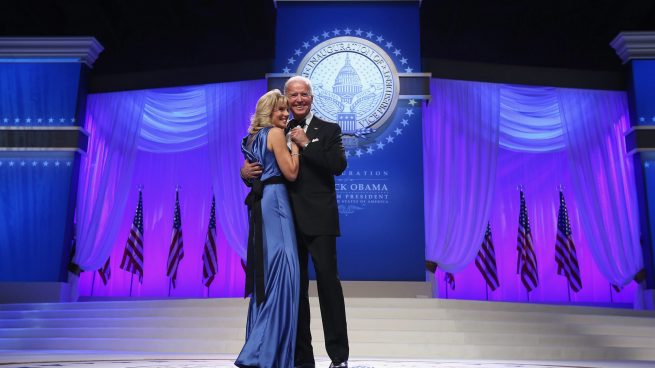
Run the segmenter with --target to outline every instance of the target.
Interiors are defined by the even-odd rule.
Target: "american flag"
[[[209,224],[202,257],[203,263],[203,284],[207,287],[209,287],[213,281],[218,269],[217,260],[217,254],[215,241],[216,237],[216,228],[215,205],[215,198],[213,195],[212,201]]]
[[[491,289],[492,291],[496,290],[499,286],[494,246],[492,240],[491,228],[489,222],[488,224],[485,233],[484,239],[482,243],[481,248],[476,258],[475,263],[485,280],[487,284]]]
[[[453,274],[448,272],[446,272],[444,277],[444,281],[450,286],[452,290],[455,290],[455,279]]]
[[[108,285],[107,284],[111,276],[111,272],[110,261],[111,257],[108,257],[108,258],[103,266],[99,269],[98,268],[98,273],[100,276],[104,285]]]
[[[120,268],[133,274],[138,274],[140,283],[143,283],[143,267],[144,263],[143,240],[143,217],[142,194],[141,190],[139,190],[139,198],[137,208],[126,244]]]
[[[167,266],[167,276],[170,277],[172,285],[175,289],[176,283],[177,273],[180,261],[183,259],[184,255],[183,239],[182,234],[180,209],[179,200],[179,191],[176,191],[176,200],[174,214],[174,219],[171,244],[169,250]]]
[[[558,215],[558,221],[557,234],[555,248],[555,258],[558,266],[557,270],[557,274],[566,276],[570,287],[574,292],[578,292],[582,288],[582,284],[576,249],[572,237],[572,233],[567,209],[563,193],[560,189],[559,195],[560,199],[560,205]]]
[[[520,190],[520,209],[518,233],[517,246],[518,255],[517,264],[517,273],[520,274],[522,282],[526,288],[528,292],[534,290],[539,285],[538,274],[537,259],[534,251],[528,215],[523,190]]]

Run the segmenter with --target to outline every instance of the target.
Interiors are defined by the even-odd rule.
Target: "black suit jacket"
[[[302,234],[311,236],[324,235],[340,236],[339,220],[334,177],[342,174],[346,167],[347,163],[341,137],[342,133],[338,124],[326,122],[313,115],[306,133],[310,141],[309,145],[303,150],[300,159],[300,169],[296,181],[289,183],[288,187],[296,222],[297,230]]]

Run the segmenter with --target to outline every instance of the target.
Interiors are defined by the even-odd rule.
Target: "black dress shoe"
[[[342,362],[337,364],[333,362],[330,364],[329,368],[348,368],[348,362],[346,361]]]

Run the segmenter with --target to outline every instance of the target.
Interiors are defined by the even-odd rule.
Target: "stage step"
[[[631,360],[655,360],[655,312],[586,307],[430,299],[426,298],[346,298],[351,357],[372,358],[479,359]],[[133,300],[93,301],[73,303],[9,304],[0,305],[0,351],[98,351],[197,354],[238,354],[243,343],[248,301],[243,299],[168,299],[164,300]],[[317,356],[326,356],[317,298],[311,298],[314,346]]]

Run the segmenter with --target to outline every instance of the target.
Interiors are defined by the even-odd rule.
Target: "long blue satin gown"
[[[280,368],[290,368],[294,366],[294,359],[299,299],[299,267],[294,222],[288,194],[284,184],[269,184],[264,187],[262,200],[263,230],[265,301],[257,305],[255,295],[251,295],[246,328],[246,341],[235,363],[239,367]],[[248,160],[260,162],[263,168],[262,181],[274,176],[282,176],[273,152],[267,150],[267,136],[271,126],[260,130],[250,143],[246,138],[242,144],[242,151]]]

